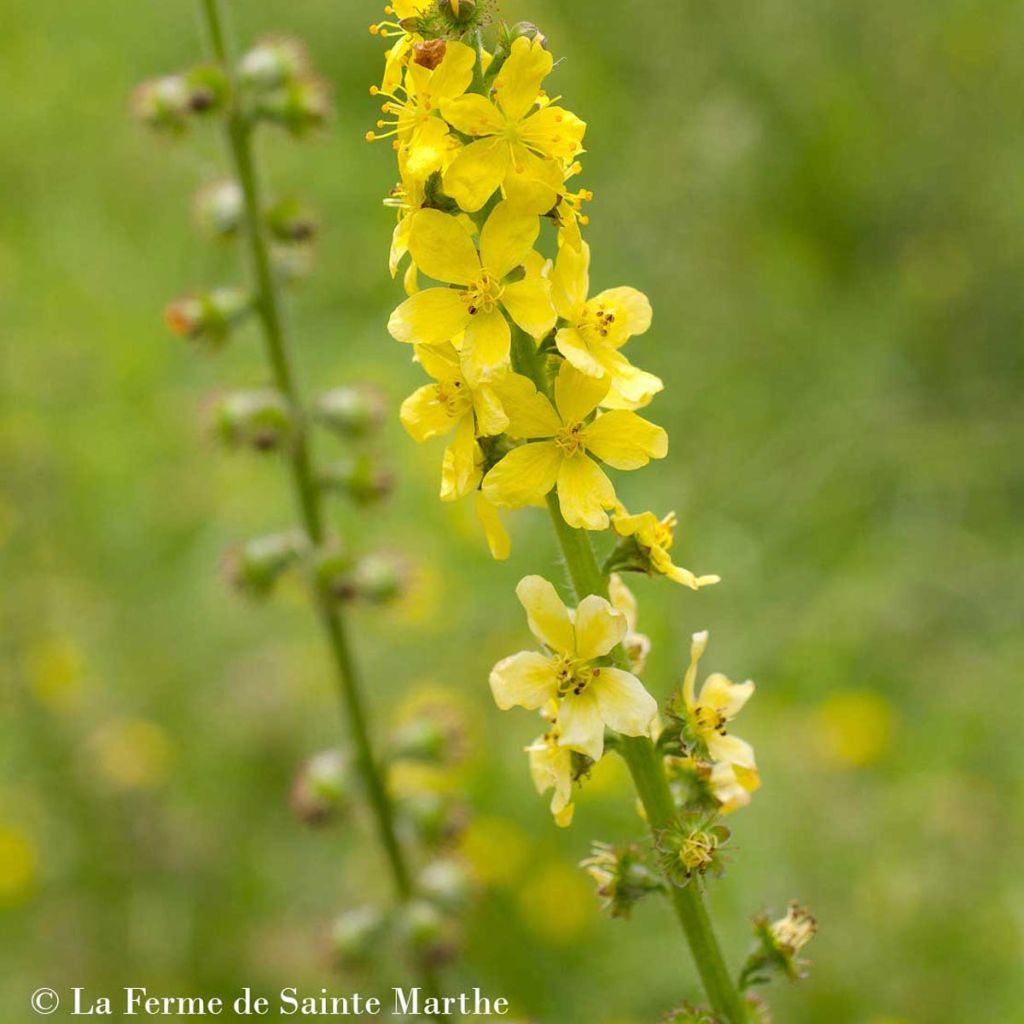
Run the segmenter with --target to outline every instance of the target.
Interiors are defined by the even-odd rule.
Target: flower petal
[[[570,693],[561,703],[558,715],[558,722],[561,732],[561,744],[585,754],[596,761],[602,757],[604,746],[604,722],[592,684],[579,695]]]
[[[506,658],[496,664],[490,673],[489,682],[494,699],[499,709],[506,710],[518,706],[533,710],[541,707],[557,693],[557,679],[554,662],[551,658],[536,652],[523,651]]]
[[[496,77],[494,88],[497,102],[508,119],[514,122],[520,121],[537,101],[541,84],[553,67],[553,56],[543,46],[540,41],[521,37],[513,43],[510,55]]]
[[[453,428],[456,421],[449,413],[447,406],[438,400],[438,389],[436,384],[429,384],[421,387],[405,399],[400,408],[400,421],[411,437],[418,442],[423,442],[432,437],[443,435]]]
[[[589,287],[590,248],[587,243],[581,242],[579,250],[569,245],[561,246],[558,253],[552,278],[552,296],[559,316],[566,320],[575,322],[587,298]]]
[[[443,288],[430,288],[413,294],[391,314],[388,325],[389,333],[398,341],[428,345],[446,343],[465,328],[471,318],[458,290]]]
[[[607,372],[603,364],[592,353],[580,331],[574,328],[562,328],[556,333],[555,342],[559,351],[571,365],[585,375],[601,380],[607,376]]]
[[[555,403],[562,420],[569,425],[583,421],[598,405],[605,396],[610,386],[610,380],[599,380],[582,374],[566,361],[561,367],[555,383]]]
[[[562,423],[549,399],[539,392],[533,382],[520,374],[511,373],[494,382],[493,386],[500,396],[510,422],[506,430],[512,437],[525,439],[552,437],[561,429]]]
[[[575,638],[575,653],[583,659],[592,660],[608,654],[624,638],[628,624],[625,616],[613,608],[608,600],[598,595],[589,595],[580,602],[576,611],[574,632]]]
[[[516,588],[517,596],[527,614],[530,630],[538,640],[552,650],[562,653],[571,653],[574,648],[574,633],[570,613],[560,598],[553,584],[539,575],[532,575],[522,578]]]
[[[718,732],[713,732],[705,737],[709,753],[713,760],[726,762],[749,771],[756,771],[756,762],[753,747],[747,742],[735,736],[729,735],[722,736]]]
[[[414,351],[416,360],[435,381],[447,381],[457,379],[462,377],[460,361],[458,352],[451,342],[434,346],[415,346]]]
[[[612,410],[597,417],[595,421],[586,428],[583,439],[586,448],[613,468],[624,470],[637,469],[647,464],[651,458],[662,458],[667,454],[668,438],[664,429],[653,424],[632,412],[623,410]]]
[[[481,491],[477,490],[475,496],[475,510],[479,521],[484,531],[491,555],[496,560],[504,561],[509,557],[511,549],[511,541],[508,533],[495,506],[486,499]]]
[[[487,384],[482,384],[473,391],[473,406],[476,418],[478,436],[484,437],[495,436],[505,431],[509,425],[509,417],[505,412],[500,399],[494,388]]]
[[[587,125],[574,113],[558,106],[546,106],[530,115],[520,126],[520,136],[524,143],[534,150],[558,159],[568,164],[580,152]]]
[[[435,102],[460,96],[470,85],[476,60],[476,53],[471,47],[456,41],[448,41],[445,47],[445,53],[440,63],[433,72],[428,85],[429,94]]]
[[[594,692],[602,719],[609,728],[626,736],[639,736],[648,735],[652,723],[657,714],[657,702],[638,679],[630,673],[613,667],[601,667],[599,676],[593,679],[588,688]]]
[[[563,183],[562,165],[559,161],[538,156],[521,143],[512,143],[510,157],[503,183],[507,198],[519,208],[538,215],[547,213],[555,206]]]
[[[578,451],[574,456],[561,460],[557,478],[558,494],[562,516],[571,527],[596,531],[606,529],[610,523],[604,509],[615,507],[617,500],[612,483],[602,469],[582,451]]]
[[[421,209],[414,214],[409,241],[409,248],[413,259],[421,271],[431,278],[448,283],[467,285],[480,276],[480,260],[470,232],[459,219],[434,209]]]
[[[453,501],[466,495],[476,488],[480,478],[477,462],[478,445],[476,441],[472,416],[464,414],[458,423],[455,436],[445,451],[443,465],[441,499],[445,501]]]
[[[505,118],[495,105],[483,96],[476,94],[470,94],[442,101],[440,106],[442,117],[462,134],[473,136],[495,135],[503,132],[505,127]]]
[[[522,280],[508,285],[504,289],[501,300],[503,305],[517,325],[534,339],[543,338],[555,324],[556,314],[550,299],[550,282],[539,274],[528,273]]]
[[[463,365],[468,379],[475,384],[491,373],[509,364],[511,341],[511,331],[503,314],[498,309],[488,313],[480,312],[470,316],[461,351]]]
[[[631,337],[643,334],[649,329],[652,321],[652,311],[650,302],[646,295],[634,288],[624,286],[605,290],[596,295],[587,303],[588,308],[603,309],[606,314],[611,313],[614,318],[609,326],[608,343],[618,348]]]
[[[744,706],[755,691],[755,684],[749,680],[741,684],[733,684],[723,673],[712,673],[706,680],[701,689],[698,701],[700,705],[711,707],[722,714],[728,720],[734,718]]]
[[[480,258],[485,269],[498,279],[503,279],[515,268],[521,265],[532,250],[540,230],[539,218],[533,214],[525,213],[506,200],[498,203],[490,214],[481,231],[480,246]]]
[[[486,498],[495,505],[509,507],[519,507],[534,503],[544,498],[555,484],[562,459],[561,453],[554,443],[549,441],[527,443],[514,449],[506,455],[492,468],[483,481],[483,492]]]
[[[602,404],[606,407],[630,409],[639,408],[649,404],[654,395],[664,390],[664,384],[660,378],[631,364],[620,352],[610,349],[598,351],[597,358],[600,364],[611,377],[612,387]]]
[[[501,138],[485,138],[473,142],[462,148],[444,173],[443,184],[445,193],[457,202],[464,211],[473,212],[480,210],[500,185],[508,170],[511,159],[508,143]]]

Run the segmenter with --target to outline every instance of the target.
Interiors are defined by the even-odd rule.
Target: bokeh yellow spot
[[[531,872],[519,895],[520,911],[525,923],[539,937],[551,944],[562,945],[572,942],[588,927],[596,913],[596,906],[591,886],[577,867],[562,861],[550,861]]]
[[[0,823],[0,904],[11,905],[19,903],[30,895],[36,879],[37,861],[35,849],[27,835],[16,826]]]
[[[90,747],[96,772],[106,781],[118,788],[128,790],[147,790],[159,787],[167,778],[173,754],[173,746],[165,732],[154,723],[135,719],[116,719],[102,726],[92,737]]]
[[[605,757],[596,763],[585,783],[586,794],[604,796],[623,796],[631,792],[631,785],[628,771],[622,758],[618,757]]]
[[[878,693],[865,690],[851,690],[834,694],[825,700],[815,712],[815,736],[822,756],[837,763],[859,767],[875,763],[886,754],[891,744],[894,722],[893,709],[887,700]]]
[[[26,669],[33,693],[41,705],[52,711],[59,712],[73,711],[80,706],[82,690],[83,658],[77,645],[69,638],[51,638],[40,642],[28,651],[26,657]]]
[[[507,885],[512,883],[521,875],[529,854],[529,841],[521,829],[506,819],[481,817],[472,822],[461,838],[461,852],[477,879],[485,885]]]
[[[394,606],[394,613],[399,620],[410,625],[429,626],[436,625],[444,619],[445,610],[443,606],[444,577],[438,565],[424,561],[419,561],[411,568],[407,590]]]

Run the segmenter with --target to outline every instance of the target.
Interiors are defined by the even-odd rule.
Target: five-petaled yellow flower
[[[596,378],[610,378],[611,388],[603,402],[605,406],[632,409],[646,405],[664,386],[659,378],[632,365],[619,351],[631,337],[645,333],[650,327],[652,316],[650,303],[644,294],[631,287],[612,287],[588,299],[590,252],[587,243],[581,243],[578,249],[567,243],[560,247],[552,278],[552,298],[557,312],[564,324],[558,331],[555,339],[558,350],[580,372]]]
[[[508,365],[512,333],[504,313],[532,337],[543,337],[556,322],[548,282],[536,260],[529,259],[539,231],[539,219],[506,201],[495,206],[481,232],[478,252],[469,229],[458,219],[430,208],[413,213],[408,243],[414,264],[427,276],[455,287],[430,287],[411,296],[394,311],[387,327],[396,340],[424,345],[443,345],[465,331],[462,347],[464,368],[476,380]],[[526,265],[526,273],[519,281],[506,280],[513,271]]]
[[[631,515],[621,505],[612,516],[612,527],[622,537],[635,537],[637,544],[647,557],[653,570],[676,582],[695,590],[720,582],[720,576],[711,574],[698,576],[686,569],[672,563],[670,551],[674,541],[674,532],[678,521],[675,513],[671,512],[659,520],[654,513],[649,511]]]
[[[633,674],[599,662],[623,640],[627,629],[626,617],[614,609],[605,598],[590,594],[573,612],[565,606],[551,583],[537,575],[525,577],[517,587],[517,595],[527,613],[530,629],[547,652],[522,651],[500,661],[490,673],[490,686],[498,707],[504,710],[517,706],[538,710],[552,700],[559,701],[557,720],[561,744],[598,761],[604,750],[604,726],[628,736],[647,735],[657,712],[657,703]]]
[[[416,358],[435,382],[419,388],[403,402],[400,412],[401,422],[411,437],[420,442],[455,431],[455,435],[445,454],[445,468],[448,485],[446,499],[451,500],[466,495],[481,478],[476,464],[477,438],[498,435],[505,430],[509,422],[498,393],[490,384],[483,382],[474,387],[467,378],[462,368],[459,353],[451,343],[438,346],[415,346]]]
[[[586,125],[574,114],[550,103],[537,107],[542,82],[553,67],[553,58],[538,40],[519,38],[513,44],[510,55],[494,81],[495,102],[482,95],[468,94],[442,102],[442,116],[459,132],[476,138],[460,151],[444,175],[444,191],[469,212],[480,210],[499,186],[523,208],[542,215],[554,207],[563,184],[566,168],[580,151]]]
[[[510,435],[531,441],[509,452],[484,478],[483,491],[494,504],[516,507],[536,502],[556,487],[563,517],[571,527],[592,530],[607,529],[609,521],[605,510],[618,506],[613,485],[594,457],[619,470],[632,470],[646,465],[650,459],[666,456],[669,442],[664,430],[628,410],[613,410],[588,419],[607,394],[610,382],[583,375],[565,361],[556,379],[554,404],[537,391],[506,402]]]
[[[694,735],[705,747],[712,761],[726,763],[732,766],[739,784],[751,793],[761,785],[753,748],[748,742],[728,734],[726,726],[739,712],[753,694],[756,685],[750,680],[736,685],[720,673],[711,673],[701,688],[699,695],[695,693],[695,682],[699,661],[706,647],[708,635],[706,631],[693,634],[691,648],[691,659],[683,682],[683,698],[688,726]]]

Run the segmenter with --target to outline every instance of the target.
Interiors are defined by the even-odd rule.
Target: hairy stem
[[[252,143],[251,127],[238,103],[232,56],[220,0],[200,0],[200,11],[213,55],[232,83],[232,104],[226,120],[226,134],[231,163],[244,196],[245,232],[257,313],[275,385],[290,405],[298,429],[289,453],[289,466],[302,525],[313,548],[325,540],[324,518],[318,488],[313,474],[303,408],[291,364],[278,291],[272,268],[263,216],[263,203]],[[314,582],[312,588],[317,609],[334,663],[338,691],[346,715],[361,777],[370,803],[399,901],[409,899],[412,889],[409,869],[395,831],[394,812],[370,739],[368,720],[343,616],[325,589]]]

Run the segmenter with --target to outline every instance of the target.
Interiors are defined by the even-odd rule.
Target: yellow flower
[[[400,412],[401,423],[413,439],[422,443],[430,438],[445,435],[454,430],[455,436],[445,453],[445,464],[450,483],[446,489],[449,501],[464,496],[479,482],[480,475],[476,465],[477,436],[493,436],[503,432],[509,423],[497,392],[489,383],[481,382],[474,388],[464,374],[459,354],[450,342],[439,346],[415,346],[416,358],[435,381],[418,389],[403,402]]]
[[[553,585],[539,576],[527,576],[517,585],[517,596],[526,611],[531,631],[548,653],[522,651],[497,663],[490,674],[490,688],[498,707],[505,711],[515,706],[538,710],[554,699],[559,701],[557,720],[560,745],[583,753],[597,761],[603,753],[605,726],[629,736],[647,735],[658,705],[635,676],[623,670],[594,663],[611,652],[622,640],[628,627],[624,616],[613,609],[607,600],[594,594],[587,597],[571,612],[559,598]]]
[[[699,661],[706,647],[708,635],[705,631],[693,634],[691,648],[691,659],[683,682],[683,697],[687,721],[697,740],[704,745],[713,761],[726,763],[732,766],[738,782],[750,793],[759,787],[760,782],[753,749],[749,743],[727,733],[726,724],[736,716],[754,692],[755,685],[751,680],[737,685],[720,673],[713,673],[704,682],[699,695],[695,695],[695,682]]]
[[[475,511],[485,535],[491,555],[496,560],[504,560],[509,557],[511,549],[511,543],[509,535],[501,520],[497,508],[478,490],[475,495]]]
[[[459,219],[428,208],[413,214],[408,246],[417,267],[430,278],[452,284],[453,288],[430,287],[413,295],[394,310],[387,328],[396,340],[424,345],[442,345],[464,331],[462,350],[464,368],[475,379],[508,365],[512,333],[504,313],[532,337],[542,337],[554,326],[555,314],[550,301],[550,283],[540,274],[536,260],[528,260],[539,231],[539,219],[503,201],[494,208],[481,232],[479,253],[468,228]],[[519,281],[506,282],[509,273],[527,263],[527,274]]]
[[[471,94],[443,101],[441,114],[458,132],[477,138],[462,149],[444,175],[445,192],[469,213],[481,209],[499,186],[522,207],[541,215],[553,207],[562,188],[565,168],[580,151],[586,124],[569,111],[549,104],[538,106],[541,83],[553,67],[553,58],[538,40],[518,39],[513,43],[511,53],[494,82],[495,103],[483,96]]]
[[[597,378],[610,377],[611,389],[602,404],[618,408],[637,408],[647,404],[664,386],[659,378],[632,365],[618,350],[632,337],[645,333],[650,327],[652,315],[650,303],[645,295],[634,288],[619,287],[603,291],[589,299],[590,248],[584,241],[576,249],[570,244],[563,244],[559,251],[552,277],[552,297],[555,308],[564,325],[556,334],[556,345],[563,356],[582,373]]]
[[[631,515],[620,505],[612,516],[612,526],[621,537],[633,537],[652,570],[694,590],[720,582],[720,576],[711,574],[699,576],[673,563],[670,554],[674,539],[674,532],[678,521],[675,512],[670,512],[660,520],[651,511]]]
[[[30,894],[33,888],[37,873],[37,856],[35,847],[25,833],[16,826],[0,821],[0,906],[18,903]]]
[[[435,68],[428,68],[414,59],[406,65],[404,83],[378,89],[374,87],[370,92],[386,97],[381,110],[387,116],[377,122],[377,127],[388,131],[369,132],[366,138],[371,141],[393,138],[408,161],[409,172],[422,177],[440,167],[442,154],[449,148],[449,128],[438,112],[442,101],[460,96],[471,83],[476,56],[471,48],[459,42],[448,42],[445,47],[444,55]]]
[[[562,366],[555,384],[555,405],[537,391],[508,399],[505,408],[510,420],[508,434],[531,441],[512,450],[489,472],[483,483],[484,494],[495,504],[516,507],[541,499],[556,486],[563,517],[571,527],[593,530],[607,529],[609,521],[605,510],[618,505],[612,483],[592,456],[619,470],[632,470],[646,465],[650,459],[667,455],[668,439],[665,431],[627,410],[613,410],[586,422],[607,393],[609,382],[585,376],[566,362]]]
[[[550,728],[527,748],[531,778],[538,793],[542,795],[549,790],[553,790],[550,806],[550,810],[558,827],[568,827],[571,823],[575,809],[572,800],[572,753],[568,747],[561,745],[561,732],[557,724],[557,702],[551,702],[551,706],[544,715],[551,723]]]

